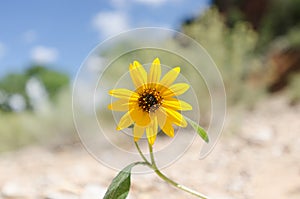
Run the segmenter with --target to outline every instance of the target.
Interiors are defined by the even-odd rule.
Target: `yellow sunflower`
[[[129,67],[130,74],[136,90],[134,91],[122,88],[109,91],[109,95],[120,99],[108,105],[108,109],[116,111],[127,111],[121,118],[117,127],[117,130],[121,130],[134,124],[133,131],[134,141],[138,141],[146,130],[146,135],[150,144],[153,145],[155,141],[158,130],[158,126],[167,136],[174,137],[174,129],[172,125],[174,124],[181,127],[186,127],[187,123],[184,117],[178,111],[192,110],[192,106],[185,102],[176,98],[178,96],[189,90],[189,85],[185,83],[179,83],[173,84],[173,83],[180,73],[180,67],[176,67],[166,73],[161,80],[161,71],[160,60],[156,57],[151,66],[148,74],[142,65],[138,61],[134,61]]]

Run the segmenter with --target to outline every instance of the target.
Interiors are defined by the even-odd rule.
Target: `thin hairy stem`
[[[162,173],[161,172],[158,168],[156,164],[154,156],[153,151],[152,145],[149,144],[149,149],[151,160],[151,162],[152,168],[159,177],[168,183],[176,187],[177,188],[182,190],[193,195],[198,197],[199,198],[204,199],[208,199],[208,197],[198,192],[191,189],[176,182],[172,180],[166,176]]]
[[[141,150],[137,142],[134,142],[137,149],[139,153],[142,158],[147,164],[151,165],[151,164],[144,155]]]

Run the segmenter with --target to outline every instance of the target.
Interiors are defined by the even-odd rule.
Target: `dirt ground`
[[[212,153],[206,158],[202,160],[198,159],[201,140],[197,138],[183,157],[169,167],[163,170],[168,176],[185,185],[206,194],[212,199],[265,199],[269,198],[276,199],[300,199],[300,193],[300,105],[289,106],[286,98],[282,96],[275,96],[259,102],[253,110],[243,113],[236,110],[229,110],[226,127],[222,136]],[[29,147],[13,152],[4,153],[0,155],[0,199],[10,199],[14,198],[23,199],[27,198],[36,199],[89,199],[100,198],[105,193],[105,189],[117,172],[104,166],[94,159],[79,145],[56,148],[44,148],[40,146]],[[174,188],[161,181],[155,174],[132,175],[132,184],[129,198],[136,199],[165,198],[169,199],[196,198]]]

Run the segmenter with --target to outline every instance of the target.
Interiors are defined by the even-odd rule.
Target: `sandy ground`
[[[198,159],[200,139],[196,139],[191,147],[182,158],[162,171],[169,176],[179,182],[203,193],[214,199],[246,199],[250,198],[261,199],[271,198],[276,199],[300,199],[300,105],[290,107],[285,97],[277,96],[258,103],[254,110],[244,113],[234,110],[230,110],[227,120],[228,124],[222,136],[214,150],[208,157],[203,160]],[[38,146],[25,148],[19,151],[0,154],[0,199],[22,198],[65,199],[87,199],[100,198],[117,172],[104,166],[93,159],[79,144],[77,145],[53,149],[43,148]],[[130,194],[131,199],[165,198],[169,199],[182,198],[197,198],[173,188],[165,183],[153,174],[132,175],[132,184]]]

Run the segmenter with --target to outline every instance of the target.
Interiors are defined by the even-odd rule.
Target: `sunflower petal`
[[[181,100],[178,100],[174,98],[169,98],[171,99],[167,99],[163,101],[163,107],[168,108],[170,108],[174,110],[181,110],[185,111],[188,110],[192,110],[192,106],[186,102]]]
[[[126,89],[113,89],[115,90],[110,90],[109,93],[111,96],[118,98],[125,99],[129,100],[130,98],[131,100],[136,99],[139,97],[138,94],[130,90]]]
[[[160,128],[161,127],[165,124],[167,119],[167,115],[165,111],[164,112],[163,108],[159,108],[155,113],[157,117]]]
[[[133,133],[134,137],[134,141],[136,142],[143,136],[145,128],[141,127],[136,124],[134,126]]]
[[[151,119],[150,118],[149,113],[145,112],[136,105],[135,105],[131,107],[130,106],[130,110],[133,110],[130,113],[130,115],[133,121],[138,125],[142,127],[146,127],[147,126],[151,123]]]
[[[176,67],[171,70],[164,76],[160,82],[160,84],[161,84],[165,87],[169,87],[176,79],[178,76],[180,72],[180,67]]]
[[[123,115],[119,122],[118,127],[117,125],[117,130],[121,130],[128,127],[132,124],[134,123],[130,116],[130,112],[127,112],[127,113]]]
[[[134,61],[132,65],[131,63],[129,68],[130,70],[130,74],[133,82],[136,88],[138,88],[146,84],[147,82],[147,73],[144,68],[138,61]]]
[[[157,118],[159,126],[165,134],[171,137],[174,137],[174,128],[172,127],[172,123],[171,121],[167,119],[167,116],[165,112],[161,109],[161,108],[157,110],[156,115],[157,113]]]
[[[188,90],[190,86],[188,84],[184,83],[176,83],[178,84],[174,84],[169,87],[169,89],[166,89],[163,93],[163,94],[165,98],[169,97],[178,96],[184,93]]]
[[[151,125],[146,128],[146,133],[148,140],[149,144],[152,145],[153,145],[156,139],[157,132],[158,126],[157,116],[156,118],[155,116],[151,124]]]
[[[129,101],[125,99],[121,99],[116,101],[108,105],[108,109],[115,111],[127,111],[129,108]]]
[[[162,129],[164,133],[170,137],[174,137],[174,129],[171,122],[167,121],[162,127],[159,127]]]
[[[178,112],[174,110],[166,108],[163,109],[166,111],[166,112],[168,116],[168,120],[169,118],[172,122],[173,123],[177,125],[178,126],[182,127],[186,127],[187,125],[187,123],[184,117]]]
[[[148,83],[158,83],[160,79],[161,73],[161,69],[160,62],[159,58],[156,58],[153,62],[150,69],[150,73],[148,75]]]

